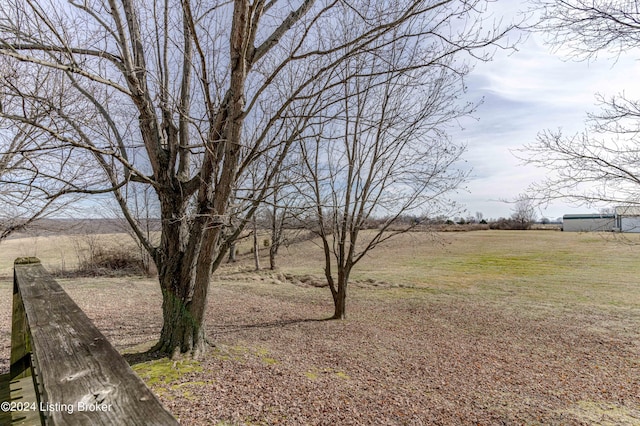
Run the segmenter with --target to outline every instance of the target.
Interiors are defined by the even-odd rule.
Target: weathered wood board
[[[177,421],[166,409],[84,313],[39,263],[16,263],[14,271],[15,291],[19,293],[16,299],[22,302],[28,330],[25,337],[18,331],[18,338],[27,340],[29,344],[17,341],[15,358],[12,338],[12,361],[17,361],[27,348],[32,352],[32,367],[36,371],[40,390],[40,403],[46,423],[53,425],[178,425]],[[14,320],[14,327],[21,328],[20,320]],[[12,366],[12,376],[20,370],[16,366]],[[14,313],[20,313],[20,307],[14,307]]]

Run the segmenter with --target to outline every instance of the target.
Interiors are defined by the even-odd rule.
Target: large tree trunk
[[[332,288],[332,293],[334,304],[334,314],[332,319],[338,319],[342,320],[346,319],[346,308],[347,288],[349,275],[349,271],[339,267],[337,289],[336,287],[335,292]]]
[[[153,350],[163,352],[175,357],[182,354],[196,358],[201,357],[206,349],[207,343],[204,322],[210,276],[211,262],[206,261],[202,264],[196,264],[192,261],[194,253],[183,253],[183,255],[165,259],[159,270],[159,278],[163,299],[162,309],[163,315],[163,325],[159,340]],[[202,257],[202,252],[205,248],[200,246],[197,257]]]
[[[201,216],[193,222],[183,221],[168,221],[163,223],[163,227],[160,248],[155,254],[155,257],[163,300],[162,308],[163,316],[163,325],[158,343],[153,349],[174,356],[183,355],[200,358],[208,346],[204,324],[205,314],[208,298],[209,285],[215,258],[225,255],[218,243],[220,226],[213,226],[211,217]],[[181,217],[181,213],[186,207],[176,200],[167,200],[163,207],[175,209],[173,217]]]
[[[333,295],[334,303],[334,314],[332,319],[338,319],[342,320],[346,319],[346,283],[343,285],[338,285],[338,291]]]
[[[163,327],[161,332],[160,339],[154,350],[169,354],[174,358],[181,354],[185,354],[197,359],[201,357],[206,349],[206,336],[204,328],[204,322],[195,319],[199,317],[203,317],[203,312],[194,312],[195,306],[178,296],[170,290],[163,290]]]

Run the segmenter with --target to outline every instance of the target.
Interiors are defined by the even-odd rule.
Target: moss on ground
[[[606,426],[630,426],[640,424],[640,409],[627,407],[607,402],[587,401],[579,401],[576,405],[570,408],[566,411],[574,416],[580,421],[589,424],[596,424]]]
[[[332,377],[344,380],[349,380],[351,377],[343,371],[337,370],[330,368],[326,368],[322,369],[310,369],[303,374],[310,380],[314,381],[318,379],[322,374],[326,377]]]
[[[185,374],[201,372],[202,368],[197,361],[188,360],[174,361],[168,358],[160,359],[137,364],[132,367],[135,372],[150,386],[158,386],[167,385],[178,380]]]

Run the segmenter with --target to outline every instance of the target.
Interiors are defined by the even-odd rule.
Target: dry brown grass
[[[309,277],[322,278],[319,248],[308,242],[283,251],[281,271],[251,273],[252,258],[247,255],[237,264],[223,266],[212,285],[207,328],[216,345],[201,363],[175,364],[166,360],[141,362],[134,367],[186,425],[233,424],[557,424],[576,425],[587,424],[640,425],[640,300],[638,247],[610,240],[611,236],[551,232],[483,231],[440,235],[408,234],[371,255],[356,269],[348,301],[347,321],[321,321],[332,313],[329,290],[309,285]],[[153,279],[106,279],[65,280],[61,283],[117,347],[126,352],[138,352],[159,333],[161,297]],[[0,284],[0,337],[3,361],[8,358],[10,286],[7,282]],[[49,252],[40,241],[39,256]]]
[[[0,277],[10,277],[12,273],[13,261],[18,257],[38,257],[49,271],[66,270],[72,270],[77,267],[88,254],[90,245],[94,245],[98,249],[105,249],[116,248],[137,252],[137,248],[129,235],[119,233],[117,234],[88,234],[66,235],[52,235],[23,238],[16,238],[3,241],[0,245]]]

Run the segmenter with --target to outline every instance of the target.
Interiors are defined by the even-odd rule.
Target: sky
[[[565,52],[554,52],[551,46],[546,45],[544,35],[533,33],[516,45],[516,51],[496,50],[492,61],[476,63],[465,82],[468,88],[466,101],[481,102],[474,115],[460,122],[464,130],[455,127],[449,130],[455,142],[466,145],[463,168],[471,170],[469,179],[452,198],[463,207],[460,217],[475,216],[478,211],[487,219],[511,216],[514,206],[508,202],[526,191],[530,185],[543,179],[547,171],[523,164],[514,154],[526,144],[534,143],[540,131],[562,129],[565,134],[573,134],[584,129],[588,111],[598,111],[595,94],[614,95],[623,91],[632,98],[635,93],[640,100],[640,85],[634,81],[640,76],[640,49],[617,58],[604,54],[594,61],[572,61]],[[589,213],[598,211],[598,206],[575,206],[560,201],[539,208],[538,217],[554,219],[569,213]],[[527,8],[527,0],[498,0],[492,4],[491,14],[497,19],[501,18],[506,22],[516,19],[519,11]]]
[[[561,128],[565,134],[573,134],[584,129],[588,111],[598,111],[595,94],[613,95],[624,91],[628,95],[640,94],[640,86],[635,82],[640,74],[640,51],[629,52],[616,59],[605,53],[595,60],[581,62],[568,59],[567,52],[554,52],[551,46],[546,45],[543,34],[530,34],[527,39],[517,45],[517,52],[496,51],[492,62],[477,63],[467,79],[469,101],[483,101],[473,117],[460,122],[465,130],[452,132],[455,141],[466,144],[465,165],[471,167],[471,175],[465,189],[452,198],[466,208],[466,213],[460,216],[475,216],[475,212],[481,212],[485,218],[509,217],[513,212],[513,204],[506,202],[525,192],[528,186],[543,179],[546,174],[545,170],[525,165],[513,153],[524,145],[535,142],[537,134],[546,129],[555,130]],[[598,206],[575,206],[560,201],[538,209],[538,217],[557,218],[564,214],[598,212]],[[522,3],[497,1],[508,19],[522,8]]]

